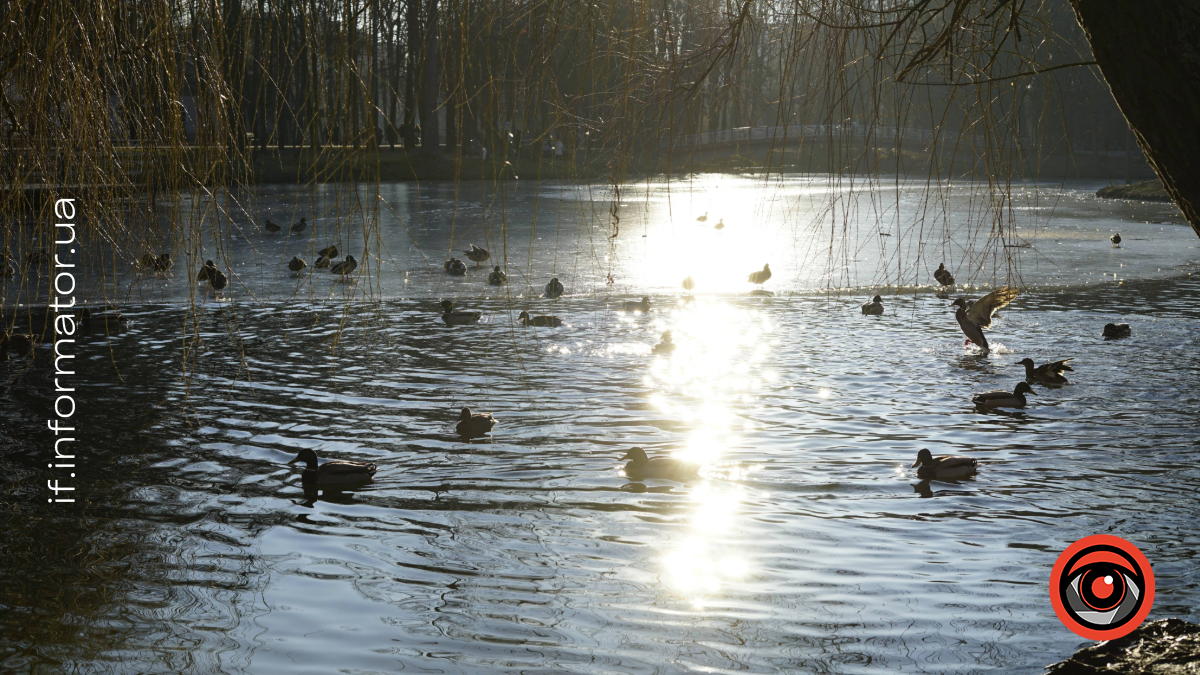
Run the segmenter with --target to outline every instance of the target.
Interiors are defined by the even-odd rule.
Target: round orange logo
[[[1049,587],[1051,602],[1058,617],[1069,630],[1084,638],[1099,641],[1115,639],[1128,634],[1143,622],[1153,605],[1154,593],[1154,576],[1149,562],[1137,547],[1121,538],[1109,535],[1093,535],[1076,541],[1059,556],[1052,570]]]

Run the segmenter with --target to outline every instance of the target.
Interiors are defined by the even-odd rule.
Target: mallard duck
[[[488,281],[489,284],[498,286],[504,284],[507,280],[507,275],[501,270],[499,266],[495,266],[493,271],[489,274]]]
[[[661,337],[661,341],[652,348],[652,353],[659,354],[672,353],[675,349],[676,345],[673,343],[673,339],[671,331],[664,331]]]
[[[456,258],[452,258],[444,264],[445,269],[449,274],[457,276],[462,276],[466,274],[467,269],[466,264]]]
[[[464,407],[461,411],[459,421],[456,426],[457,433],[466,438],[472,438],[484,436],[492,430],[497,422],[491,413],[474,413],[468,408]]]
[[[275,234],[279,233],[283,229],[279,225],[273,222],[269,219],[266,219],[264,226],[268,233]]]
[[[299,273],[308,267],[306,262],[298,257],[294,256],[292,260],[288,264],[288,269],[295,273]],[[317,267],[320,267],[318,258]]]
[[[1130,337],[1132,333],[1131,328],[1127,323],[1116,324],[1110,323],[1105,325],[1102,335],[1105,339],[1118,339]]]
[[[656,478],[683,481],[696,475],[698,467],[683,460],[675,458],[658,458],[650,459],[642,448],[636,447],[629,450],[622,458],[630,460],[625,467],[625,475],[632,480],[640,480],[648,478]]]
[[[300,233],[304,231],[307,227],[307,222],[305,218],[301,218],[299,222],[295,223],[291,228],[291,232],[296,233]]]
[[[1115,233],[1110,237],[1110,241],[1113,247],[1119,247],[1121,243],[1122,239],[1121,235],[1119,233]]]
[[[219,292],[227,286],[228,280],[226,275],[220,270],[214,268],[211,272],[208,280],[211,288],[215,291]]]
[[[973,395],[972,400],[975,405],[985,408],[1022,408],[1026,406],[1026,395],[1035,395],[1033,390],[1028,383],[1023,381],[1018,383],[1012,392],[1002,391],[993,391]]]
[[[944,263],[940,263],[938,268],[934,273],[934,277],[942,286],[946,287],[954,285],[955,280],[951,273],[944,268]]]
[[[869,315],[876,316],[884,314],[884,307],[882,303],[881,296],[876,295],[871,302],[866,303],[861,306],[862,315]]]
[[[699,222],[703,223],[707,221],[708,219],[708,212],[705,212],[704,214],[696,218],[696,221]]]
[[[561,327],[562,321],[558,316],[548,315],[530,316],[527,311],[522,311],[517,319],[525,326],[544,327]]]
[[[302,481],[306,483],[314,483],[319,486],[326,486],[360,484],[370,482],[378,469],[374,463],[361,463],[345,461],[330,461],[318,466],[318,458],[314,450],[305,447],[287,464],[292,465],[302,461],[306,466],[302,473]]]
[[[771,278],[772,274],[768,264],[764,264],[763,270],[751,273],[748,277],[748,281],[754,284],[761,285],[763,284]]]
[[[695,286],[695,282],[692,277],[688,276],[682,281],[682,286],[685,290],[689,292],[693,290]]]
[[[37,342],[36,336],[32,334],[14,333],[10,331],[2,331],[0,334],[0,352],[4,352],[31,353]]]
[[[973,342],[986,352],[991,351],[982,330],[991,326],[992,319],[996,311],[1008,305],[1020,293],[1016,288],[1004,287],[987,294],[979,300],[973,302],[963,298],[958,298],[950,304],[956,307],[955,317],[968,341]]]
[[[205,261],[204,265],[201,268],[197,276],[197,281],[199,282],[210,281],[212,274],[217,270],[212,259]]]
[[[920,467],[917,472],[918,478],[926,480],[931,479],[955,479],[977,474],[977,459],[959,456],[940,456],[934,457],[929,450],[924,448],[919,451],[917,460],[913,463],[911,467]]]
[[[153,267],[156,272],[160,274],[166,274],[174,264],[169,253],[164,252],[154,259]]]
[[[1066,364],[1073,359],[1066,359],[1047,363],[1037,367],[1031,358],[1025,358],[1017,362],[1025,367],[1026,379],[1055,384],[1063,384],[1069,382],[1063,373],[1074,369]]]
[[[476,311],[454,310],[454,302],[445,300],[440,303],[443,310],[442,320],[449,326],[475,324],[481,319],[481,312]]]
[[[335,264],[330,268],[330,273],[344,276],[348,275],[355,271],[358,265],[357,260],[351,255],[347,255],[345,259]]]
[[[650,310],[650,301],[648,296],[644,296],[641,301],[625,301],[623,304],[624,311],[629,312],[637,312],[648,313]]]
[[[565,289],[562,283],[558,279],[556,276],[549,281],[545,288],[546,297],[551,298],[557,298],[563,295]]]
[[[318,256],[313,265],[315,269],[327,269],[331,267],[331,262],[330,258],[323,256]]]
[[[483,262],[488,260],[490,257],[490,252],[473,244],[472,244],[470,250],[464,251],[464,255],[470,260],[477,263],[477,267]]]
[[[714,226],[714,230],[715,230],[719,231],[724,229],[725,225],[723,221],[723,219],[720,219],[718,223]]]
[[[85,330],[90,330],[93,324],[103,324],[105,328],[111,331],[119,330],[124,319],[123,315],[113,306],[109,306],[103,310],[98,310],[94,312],[89,308],[85,307],[81,313],[81,319],[80,323]]]
[[[339,251],[336,245],[331,245],[317,252],[319,257],[324,257],[331,260],[339,257]]]

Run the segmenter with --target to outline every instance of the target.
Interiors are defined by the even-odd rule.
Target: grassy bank
[[[1096,192],[1096,196],[1103,198],[1158,202],[1173,202],[1162,184],[1158,179],[1123,185],[1113,185],[1102,188]]]

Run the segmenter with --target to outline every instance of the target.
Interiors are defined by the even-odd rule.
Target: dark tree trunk
[[[421,137],[422,153],[428,156],[438,156],[440,137],[437,116],[439,85],[438,18],[438,0],[429,0],[426,18],[423,55],[424,59],[421,86],[420,107],[422,132]]]
[[[1149,0],[1142,2],[1123,0],[1070,0],[1077,18],[1086,35],[1099,67],[1149,162],[1195,232],[1200,236],[1200,4],[1195,1]]]
[[[416,145],[417,140],[416,127],[417,116],[416,111],[416,87],[419,80],[419,71],[421,48],[420,0],[407,0],[405,21],[407,28],[406,53],[404,117],[403,133],[405,150],[412,150]]]

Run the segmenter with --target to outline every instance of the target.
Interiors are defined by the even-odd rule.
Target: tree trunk
[[[406,58],[404,116],[403,134],[405,150],[410,151],[415,148],[417,139],[416,130],[417,119],[416,112],[416,86],[419,79],[418,69],[421,61],[419,55],[421,51],[420,0],[406,0],[406,17],[405,21],[408,33],[406,43]]]
[[[422,153],[431,157],[437,157],[440,143],[440,129],[437,117],[437,102],[439,90],[438,13],[438,0],[429,0],[428,5],[424,42],[424,62],[421,83],[420,107],[422,132],[421,137]]]
[[[1123,0],[1070,0],[1078,21],[1088,39],[1098,65],[1148,161],[1195,232],[1200,236],[1200,71],[1200,4],[1194,1],[1148,0],[1142,3]]]

